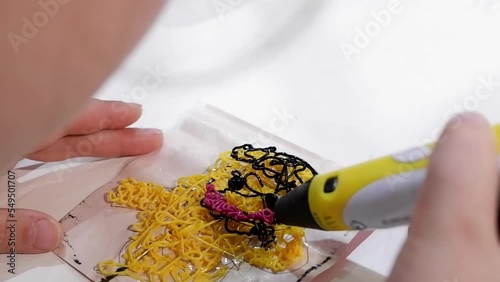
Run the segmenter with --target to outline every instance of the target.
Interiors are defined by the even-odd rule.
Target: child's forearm
[[[0,0],[0,88],[1,101],[0,106],[0,167],[4,166],[32,148],[75,115],[108,77],[113,72],[141,38],[163,5],[163,0],[126,1],[122,0],[87,0],[83,1],[71,0],[26,0],[20,1]]]

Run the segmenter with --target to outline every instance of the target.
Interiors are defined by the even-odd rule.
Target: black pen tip
[[[276,223],[300,227],[316,229],[322,229],[316,222],[313,217],[310,210],[308,198],[309,186],[309,182],[307,182],[297,187],[282,197],[277,200],[274,207]]]

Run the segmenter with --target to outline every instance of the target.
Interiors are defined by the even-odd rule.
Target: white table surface
[[[200,102],[208,103],[343,165],[349,165],[434,140],[447,119],[454,113],[465,110],[480,111],[493,122],[500,122],[500,47],[500,0],[419,1],[361,0],[356,1],[258,0],[176,0],[169,3],[153,28],[124,65],[95,96],[99,98],[136,102],[144,105],[144,115],[134,126],[157,127],[166,130],[173,126],[181,114]],[[388,275],[406,234],[406,227],[377,231],[350,256],[351,261],[384,275]],[[51,253],[44,255],[20,258],[40,266],[15,277],[1,275],[2,281],[86,281]],[[382,10],[392,10],[391,18],[378,31],[371,14]],[[362,29],[367,27],[374,32],[365,46],[354,43],[357,28]],[[156,85],[144,87],[144,79],[152,82],[151,69],[160,70]],[[349,61],[341,50],[347,43],[357,49]],[[484,86],[483,80],[492,80],[488,87]]]

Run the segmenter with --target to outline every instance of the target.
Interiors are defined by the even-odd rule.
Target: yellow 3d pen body
[[[334,231],[388,228],[403,225],[409,222],[417,198],[418,192],[425,179],[430,156],[435,144],[429,144],[411,149],[332,172],[315,176],[311,181],[300,186],[277,201],[275,208],[275,214],[277,222],[292,225]],[[500,124],[493,127],[496,137],[500,142]],[[500,152],[500,143],[497,141],[497,152]]]

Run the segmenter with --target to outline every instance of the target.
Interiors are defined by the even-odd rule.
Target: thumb
[[[465,113],[454,118],[446,127],[430,159],[428,174],[415,210],[411,225],[410,236],[422,236],[437,242],[454,238],[461,241],[475,242],[479,240],[487,244],[497,241],[497,212],[498,176],[496,146],[493,131],[487,121],[481,115],[470,113]]]
[[[62,239],[62,230],[58,222],[47,214],[41,212],[24,209],[0,209],[0,253],[36,254],[48,252],[53,250],[58,247]]]

